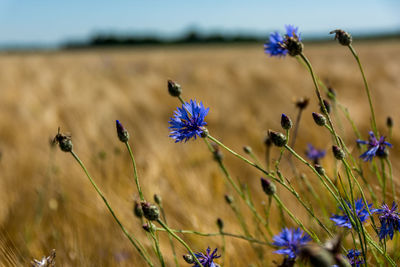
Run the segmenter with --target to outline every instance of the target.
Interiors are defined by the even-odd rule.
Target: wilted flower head
[[[359,139],[358,138],[357,143],[361,144],[368,145],[368,150],[361,155],[360,158],[361,158],[365,161],[370,161],[372,160],[374,156],[383,157],[386,155],[386,146],[391,147],[393,146],[389,143],[385,141],[385,137],[383,136],[380,137],[379,140],[377,139],[372,131],[369,132],[370,137],[368,141],[364,141]]]
[[[355,203],[355,208],[357,216],[361,222],[362,223],[366,221],[369,217],[369,213],[364,204],[363,199],[359,198]],[[333,215],[330,219],[335,222],[337,226],[341,227],[352,228],[351,222],[347,214],[343,214],[345,215]],[[354,220],[354,209],[351,203],[347,202],[346,202],[351,212],[350,211],[350,215]],[[371,209],[372,205],[373,204],[368,204],[368,208]],[[343,211],[342,207],[339,207],[340,210]]]
[[[351,266],[356,267],[360,267],[364,262],[361,257],[361,252],[357,250],[352,249],[350,250],[349,250],[347,254],[347,258],[348,258],[351,265]]]
[[[400,229],[400,214],[397,210],[397,205],[394,201],[392,204],[392,208],[388,208],[390,207],[386,204],[383,204],[381,208],[379,209],[375,209],[373,210],[375,213],[380,214],[379,218],[381,225],[380,229],[379,234],[380,239],[385,239],[388,235],[392,240],[395,231],[399,231]]]
[[[324,157],[326,153],[326,151],[324,150],[319,150],[314,147],[310,144],[307,144],[306,156],[311,160],[313,160],[314,164],[318,164],[320,159]]]
[[[291,56],[294,45],[292,44],[296,43],[300,43],[301,40],[300,35],[298,32],[298,27],[294,27],[293,25],[287,25],[285,26],[286,30],[286,34],[284,37],[280,34],[278,32],[274,32],[270,34],[269,41],[267,41],[264,45],[264,49],[265,53],[270,55],[271,56],[285,56],[288,52]]]
[[[274,253],[286,255],[290,258],[295,258],[299,254],[299,250],[301,246],[311,241],[311,237],[305,233],[303,236],[303,232],[300,228],[294,229],[284,228],[279,234],[274,236],[273,241],[274,239],[273,245],[283,248],[276,251]]]
[[[187,141],[192,138],[196,139],[197,136],[202,137],[205,130],[204,126],[208,124],[203,120],[209,111],[209,108],[205,108],[202,102],[196,104],[196,101],[190,100],[190,102],[186,102],[182,105],[182,109],[178,107],[173,116],[169,122],[170,126],[169,128],[171,131],[169,136],[176,140],[175,142]]]
[[[211,250],[209,246],[206,251],[206,254],[200,253],[202,252],[195,253],[196,258],[199,260],[203,267],[214,267],[218,266],[214,263],[214,259],[221,257],[220,255],[217,255],[217,247],[210,255]],[[196,263],[191,267],[201,267]]]

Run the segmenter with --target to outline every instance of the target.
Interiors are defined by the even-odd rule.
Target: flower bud
[[[335,40],[337,39],[341,45],[348,46],[352,43],[352,37],[349,33],[344,31],[340,29],[338,29],[330,32],[330,34],[335,34]]]
[[[332,151],[334,155],[337,160],[340,160],[344,159],[345,155],[345,153],[342,149],[335,145],[333,146],[332,147]]]
[[[287,115],[283,114],[281,116],[281,125],[283,129],[288,130],[292,127],[292,122],[291,120]]]
[[[391,117],[389,116],[388,115],[386,122],[386,124],[388,128],[392,128],[393,126],[393,121]]]
[[[303,110],[308,106],[309,102],[309,99],[307,98],[302,97],[298,99],[298,101],[297,99],[295,103],[297,108],[301,109],[299,110]]]
[[[269,136],[274,145],[279,146],[277,147],[281,147],[285,145],[286,145],[287,141],[286,136],[283,134],[282,133],[269,130]]]
[[[266,194],[270,196],[274,194],[275,194],[276,190],[276,186],[269,180],[264,178],[261,178],[261,185],[263,190]]]
[[[61,150],[65,152],[71,152],[73,147],[72,141],[70,136],[60,133],[60,128],[58,128],[58,133],[53,140],[53,143],[57,144],[58,143]]]
[[[246,154],[251,154],[252,152],[252,150],[250,146],[245,146],[244,145],[243,150]]]
[[[141,205],[138,201],[135,201],[134,206],[134,210],[133,208],[134,215],[138,218],[142,218],[143,216],[143,211]]]
[[[305,245],[300,248],[300,254],[302,258],[308,259],[311,265],[311,266],[318,267],[330,267],[334,265],[335,261],[332,255],[325,249],[324,248],[317,245]]]
[[[182,90],[180,85],[171,80],[168,80],[168,91],[171,96],[175,97],[179,97],[181,94]]]
[[[325,174],[325,170],[321,165],[317,164],[315,164],[314,167],[316,171],[317,171],[319,175],[324,176]]]
[[[121,142],[126,143],[129,139],[129,134],[128,132],[119,121],[120,120],[116,120],[116,125],[117,133],[118,137]]]
[[[196,262],[195,261],[192,255],[190,254],[185,254],[184,256],[183,254],[183,258],[188,264],[192,264]]]
[[[155,225],[153,223],[149,222],[144,224],[143,223],[142,228],[147,232],[155,232],[157,229]]]
[[[329,114],[331,110],[331,106],[329,102],[327,100],[323,100],[323,103],[325,107],[328,114]],[[324,112],[321,104],[320,106],[320,110],[323,114]]]
[[[153,197],[155,202],[155,203],[159,205],[162,205],[162,199],[160,195],[156,194],[155,193]]]
[[[148,202],[143,201],[142,203],[141,201],[141,206],[143,211],[144,217],[150,221],[157,220],[159,219],[159,214],[160,214],[159,210],[157,206]]]
[[[222,219],[220,218],[218,218],[216,223],[217,223],[218,228],[221,232],[223,230],[224,224]]]
[[[328,91],[327,96],[330,100],[335,101],[336,97],[336,92],[332,87],[328,87]]]
[[[313,112],[312,115],[315,123],[320,126],[324,126],[326,123],[326,119],[324,115],[317,113]]]
[[[224,199],[225,197],[225,201],[228,203],[226,204],[232,204],[234,200],[234,199],[231,195],[225,194]]]

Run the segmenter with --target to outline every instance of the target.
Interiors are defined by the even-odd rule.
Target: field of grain
[[[117,226],[80,168],[70,155],[50,146],[50,142],[60,125],[62,131],[71,133],[75,152],[79,155],[115,210],[130,232],[150,247],[140,222],[132,213],[133,202],[138,196],[132,177],[132,167],[127,151],[116,135],[115,120],[120,120],[128,130],[145,196],[152,201],[153,194],[158,193],[163,199],[169,225],[175,229],[190,229],[205,232],[217,232],[216,219],[223,218],[226,232],[241,233],[239,224],[224,199],[226,192],[235,196],[231,188],[225,184],[222,174],[202,140],[175,144],[169,136],[168,121],[179,102],[167,94],[166,79],[173,79],[182,85],[184,99],[199,99],[211,110],[206,119],[210,133],[241,154],[243,145],[250,145],[263,163],[265,151],[263,140],[268,129],[280,130],[280,115],[285,113],[295,119],[296,111],[293,100],[300,97],[309,97],[311,102],[301,123],[296,150],[303,155],[307,142],[328,150],[327,156],[322,162],[329,172],[334,159],[330,153],[331,141],[328,132],[316,126],[312,120],[311,112],[319,110],[310,74],[293,58],[270,58],[263,53],[262,45],[222,46],[199,46],[140,48],[132,49],[0,54],[0,263],[7,266],[12,263],[26,266],[32,258],[40,258],[56,248],[58,266],[145,266],[143,261]],[[400,186],[398,179],[400,164],[398,121],[400,110],[400,42],[378,42],[356,43],[373,95],[380,132],[387,135],[386,118],[389,114],[394,120],[391,156],[396,184]],[[347,107],[365,139],[369,130],[369,109],[360,73],[348,49],[333,42],[329,44],[306,45],[305,50],[320,78],[330,84],[337,92],[337,99]],[[261,203],[267,199],[259,184],[260,173],[224,152],[226,164],[234,178],[249,186],[258,210],[262,211]],[[225,266],[246,266],[257,261],[254,251],[246,241],[227,237]],[[278,188],[278,193],[290,209],[307,225],[324,235],[286,191]],[[221,238],[185,235],[184,239],[197,251],[221,246]],[[355,147],[355,135],[342,115],[335,123],[351,149]],[[174,266],[166,233],[160,232],[161,244],[168,266]],[[262,247],[268,266],[281,257],[267,247]],[[175,243],[181,266],[188,266],[181,257],[186,251],[180,244]],[[274,233],[281,231],[275,214],[270,222]],[[240,204],[248,222],[253,222],[245,206]],[[322,201],[335,212],[336,207],[327,200]],[[282,168],[289,180],[292,174],[288,168]],[[319,184],[310,173],[309,180],[317,187]],[[301,181],[293,179],[293,184],[301,189]],[[278,150],[274,148],[272,158],[278,157]],[[288,225],[294,225],[288,217]]]

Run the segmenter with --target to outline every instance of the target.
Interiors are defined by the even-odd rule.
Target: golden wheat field
[[[146,198],[152,201],[155,192],[162,197],[169,226],[175,229],[188,229],[211,233],[219,232],[215,220],[222,218],[227,232],[242,233],[239,224],[223,197],[228,193],[234,196],[252,230],[253,220],[248,210],[225,182],[222,173],[202,140],[176,144],[169,136],[168,121],[179,102],[167,93],[167,79],[175,80],[182,86],[184,99],[200,99],[210,111],[206,119],[210,133],[235,150],[243,154],[242,147],[249,144],[264,165],[265,159],[265,148],[263,141],[268,129],[280,130],[280,115],[285,113],[295,120],[296,114],[294,99],[308,96],[312,101],[304,112],[295,149],[303,156],[307,142],[328,150],[322,162],[329,173],[334,161],[330,151],[331,141],[329,133],[315,125],[310,112],[319,110],[311,78],[306,69],[293,58],[271,58],[265,55],[261,45],[156,47],[127,49],[47,52],[35,53],[1,53],[0,58],[0,262],[3,266],[27,266],[33,258],[41,258],[55,248],[57,253],[57,266],[146,266],[144,262],[118,227],[72,156],[50,145],[50,141],[57,133],[57,128],[72,135],[74,148],[128,230],[144,243],[147,249],[151,246],[142,228],[141,221],[132,215],[133,201],[139,198],[133,180],[133,170],[127,150],[117,137],[114,120],[119,119],[130,132],[130,141],[137,163],[141,184]],[[387,135],[386,117],[390,115],[394,120],[391,157],[396,185],[400,188],[399,118],[400,110],[400,42],[360,42],[353,45],[359,53],[371,88],[380,132]],[[366,140],[369,129],[370,114],[361,76],[356,64],[348,49],[333,43],[305,45],[305,51],[319,76],[336,90],[338,100],[346,107]],[[260,186],[261,173],[224,151],[226,165],[235,180],[248,185],[258,210],[262,212],[262,202],[267,199]],[[226,237],[226,249],[225,266],[260,266],[253,248],[247,241]],[[286,204],[302,221],[323,237],[327,237],[286,190],[278,187],[278,193]],[[180,236],[196,251],[203,251],[208,247],[221,247],[221,237],[202,237],[188,234]],[[354,148],[356,138],[344,116],[338,109],[339,118],[334,115],[334,122],[350,148]],[[174,266],[168,239],[165,232],[159,232],[161,247],[168,266]],[[264,266],[274,266],[273,261],[282,258],[266,246],[257,246],[265,256]],[[278,233],[280,229],[276,208],[273,203],[270,222],[273,233]],[[315,207],[319,216],[317,205],[297,178],[290,180]],[[313,176],[305,167],[300,167],[321,195],[325,193]],[[188,266],[180,256],[187,252],[179,243],[174,242],[181,266]],[[292,175],[284,155],[282,172],[290,179]],[[335,213],[336,207],[323,197],[322,203]],[[277,159],[280,150],[273,148],[272,159]],[[287,217],[288,225],[296,225]],[[368,173],[370,182],[375,179]],[[328,217],[322,220],[329,223]]]

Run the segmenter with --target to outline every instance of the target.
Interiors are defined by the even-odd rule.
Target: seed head
[[[345,153],[342,149],[335,145],[333,146],[332,147],[332,151],[334,155],[337,160],[340,160],[344,159],[345,155]]]
[[[252,152],[252,148],[249,146],[245,146],[244,145],[243,150],[246,154],[251,154]]]
[[[331,31],[330,34],[335,34],[335,40],[337,39],[341,45],[348,46],[352,43],[352,36],[347,32],[340,29],[338,29]]]
[[[168,91],[171,96],[175,97],[179,97],[181,94],[182,90],[180,85],[171,80],[168,80]]]
[[[315,123],[320,126],[324,126],[326,123],[326,119],[324,115],[317,113],[313,112],[312,115]]]
[[[287,115],[283,114],[281,116],[281,125],[283,129],[288,130],[292,127],[292,122],[291,120]]]
[[[121,142],[126,143],[129,139],[129,134],[128,132],[119,121],[120,120],[116,120],[116,125],[117,133],[118,137]]]
[[[270,180],[263,178],[261,178],[261,185],[263,190],[266,194],[270,196],[274,195],[276,191],[276,187]]]
[[[386,124],[388,128],[392,128],[393,126],[393,121],[391,117],[389,116],[388,115],[386,122]]]
[[[143,201],[142,200],[141,205],[143,211],[144,217],[150,221],[158,220],[159,218],[159,214],[160,214],[159,210],[157,206],[148,202]]]
[[[304,97],[302,97],[297,100],[295,102],[296,107],[300,109],[300,110],[304,110],[308,105],[309,103],[309,99]]]
[[[323,100],[323,103],[325,107],[328,114],[329,114],[331,110],[331,106],[330,104],[327,100]],[[322,105],[320,105],[320,110],[323,114],[324,113]]]
[[[279,147],[286,145],[287,141],[287,139],[285,135],[279,132],[274,132],[276,131],[269,130],[269,136],[273,144]]]
[[[231,195],[225,194],[224,199],[225,197],[225,201],[228,203],[226,204],[232,204],[234,201],[234,199]]]
[[[216,223],[217,223],[218,228],[221,232],[223,230],[224,224],[223,220],[220,218],[218,218]]]

